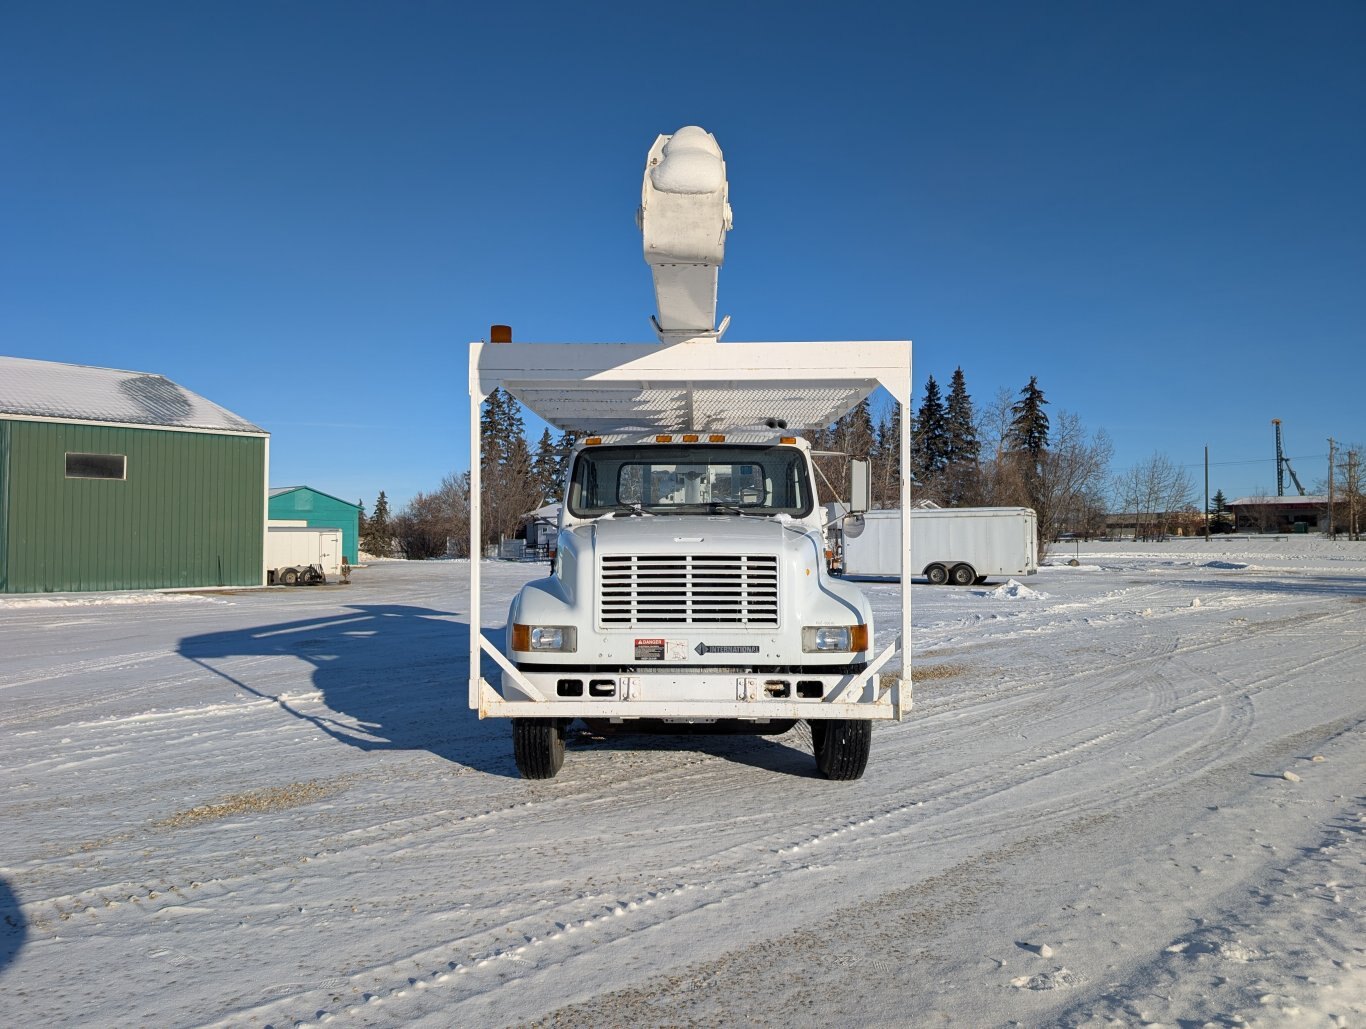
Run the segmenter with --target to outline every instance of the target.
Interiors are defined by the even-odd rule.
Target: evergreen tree
[[[951,507],[968,505],[980,502],[983,495],[983,484],[979,460],[981,449],[971,397],[967,391],[963,371],[959,366],[954,373],[946,409],[946,465],[942,479],[941,491],[944,502]]]
[[[482,541],[486,546],[517,535],[523,515],[540,505],[542,497],[538,482],[533,474],[533,461],[526,439],[521,407],[518,401],[501,388],[496,388],[486,400],[480,421],[482,452],[481,470]]]
[[[934,376],[927,378],[924,397],[917,413],[915,429],[912,439],[912,461],[917,477],[928,486],[933,486],[934,481],[947,465],[949,441],[947,418],[940,390]]]
[[[549,428],[543,431],[532,460],[532,474],[542,499],[553,498],[559,487],[560,481],[556,473],[560,463]]]
[[[872,480],[873,504],[875,508],[897,508],[900,504],[900,476],[901,406],[894,402],[890,408],[890,412],[882,417],[877,425],[874,446],[870,459]]]
[[[1040,466],[1042,456],[1049,446],[1049,419],[1042,407],[1048,403],[1038,385],[1036,376],[1031,376],[1028,385],[1021,390],[1021,399],[1011,406],[1012,421],[1007,436],[1008,450],[1027,455],[1030,464],[1036,469]]]
[[[946,408],[947,450],[946,457],[948,464],[977,462],[980,455],[980,447],[971,397],[966,390],[965,377],[960,365],[954,372]]]
[[[360,548],[369,554],[379,557],[386,557],[391,555],[394,538],[394,531],[390,519],[389,506],[385,492],[381,491],[376,500],[372,514],[364,519],[364,525],[360,535]]]
[[[1225,512],[1227,502],[1222,490],[1217,490],[1211,501],[1212,505],[1208,513],[1217,514]]]

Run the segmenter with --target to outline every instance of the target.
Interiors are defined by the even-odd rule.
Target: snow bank
[[[31,608],[61,608],[134,605],[189,602],[228,603],[222,600],[195,594],[136,593],[132,594],[87,595],[42,597],[20,596],[0,599],[0,608],[8,610]]]
[[[1049,595],[1032,589],[1011,578],[1006,583],[994,590],[983,594],[994,599],[1025,600],[1045,600]]]

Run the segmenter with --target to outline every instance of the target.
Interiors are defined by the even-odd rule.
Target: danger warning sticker
[[[665,652],[665,639],[642,639],[638,638],[634,640],[635,659],[639,661],[646,660],[663,661]]]
[[[687,659],[687,640],[668,640],[660,638],[636,638],[634,642],[635,660],[640,661],[682,661]]]

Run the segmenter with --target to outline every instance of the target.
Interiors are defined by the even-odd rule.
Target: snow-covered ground
[[[506,721],[477,719],[465,706],[468,565],[387,563],[356,571],[352,586],[215,594],[0,599],[0,979],[6,1024],[725,1025],[1366,1025],[1366,545],[1293,539],[1065,545],[1029,580],[962,589],[915,584],[915,708],[902,724],[878,723],[867,777],[852,784],[817,779],[804,726],[776,739],[575,736],[559,779],[534,783],[516,777]],[[486,610],[496,626],[511,594],[537,567],[487,564]],[[901,587],[871,583],[887,638]]]

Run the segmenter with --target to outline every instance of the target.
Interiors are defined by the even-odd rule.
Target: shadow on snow
[[[27,922],[23,915],[16,895],[7,880],[0,878],[0,974],[15,961],[26,940],[28,929]]]
[[[337,741],[365,751],[425,750],[443,759],[495,775],[516,778],[509,719],[481,719],[468,706],[469,627],[450,612],[410,605],[358,604],[325,615],[244,629],[209,633],[183,638],[178,653],[247,693],[268,700]],[[637,735],[625,731],[605,739],[571,728],[567,742],[572,752],[646,750],[695,751],[763,769],[804,776],[815,774],[810,754],[781,742],[790,737]],[[327,710],[319,710],[313,699],[293,698],[278,685],[272,664],[238,664],[231,659],[252,657],[297,658],[313,665],[312,679]],[[485,657],[482,670],[489,682],[497,682],[497,665]],[[485,630],[486,637],[501,647],[503,629]]]

